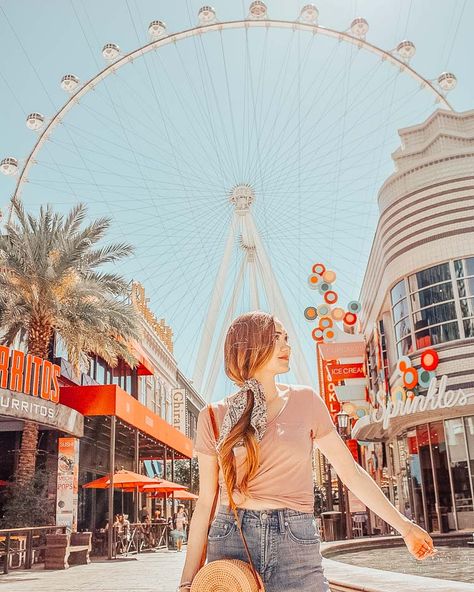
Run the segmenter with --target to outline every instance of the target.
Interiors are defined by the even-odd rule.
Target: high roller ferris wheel
[[[357,211],[338,212],[338,205],[354,202],[352,196],[364,193],[358,174],[369,170],[362,165],[371,155],[360,147],[370,143],[378,128],[363,130],[378,94],[387,93],[385,126],[398,123],[397,116],[423,96],[416,113],[427,114],[429,96],[442,108],[452,110],[446,94],[456,86],[456,76],[446,71],[433,80],[422,76],[410,65],[417,51],[412,41],[404,40],[387,51],[367,41],[369,26],[365,18],[354,18],[347,30],[337,30],[319,25],[319,10],[312,4],[305,5],[294,20],[272,19],[265,2],[253,1],[243,19],[219,21],[217,11],[209,5],[199,8],[196,25],[177,32],[168,32],[164,21],[154,20],[148,26],[149,41],[124,54],[117,43],[105,43],[101,53],[107,65],[83,84],[75,73],[63,75],[60,85],[70,97],[50,118],[36,111],[27,116],[26,124],[38,137],[25,161],[9,156],[0,161],[1,172],[17,178],[11,201],[21,197],[28,203],[41,203],[43,188],[76,198],[87,192],[94,208],[117,219],[118,235],[138,235],[139,257],[158,245],[150,224],[151,218],[169,246],[176,214],[165,203],[173,200],[179,207],[182,220],[189,220],[196,232],[188,250],[172,248],[178,267],[201,247],[203,259],[195,266],[202,270],[212,260],[211,272],[200,278],[213,288],[199,300],[200,286],[186,287],[191,302],[199,302],[201,323],[193,341],[198,344],[192,376],[198,390],[211,399],[222,363],[221,356],[226,329],[240,309],[269,308],[285,325],[290,336],[297,336],[290,293],[297,276],[289,246],[274,246],[275,229],[286,229],[285,239],[298,243],[298,263],[306,240],[316,241],[312,248],[328,247],[334,259],[349,248],[335,233],[336,221],[347,216],[346,226],[352,224]],[[313,380],[301,343],[293,341],[293,370],[298,382],[311,384]],[[305,215],[309,231],[330,208],[330,222],[320,243],[310,230],[304,239]],[[177,273],[171,272],[164,291],[181,295],[183,286],[176,283]],[[332,77],[330,57],[341,53],[343,45],[347,54],[339,55],[341,66],[339,79]],[[409,78],[411,86],[397,94],[400,77]],[[333,186],[322,183],[332,169],[338,171]],[[322,97],[335,87],[339,96],[322,104]],[[153,277],[145,267],[133,270],[146,280]],[[142,63],[139,76],[121,76]],[[357,60],[361,51],[371,58],[359,67]],[[123,185],[114,189],[110,177],[122,180]],[[140,75],[147,79],[146,89],[139,90]],[[173,62],[172,77],[167,74],[166,61]],[[293,107],[281,122],[286,102]],[[376,179],[364,174],[374,191]],[[141,129],[147,126],[156,133],[151,137]],[[82,119],[74,119],[74,112],[82,109]],[[129,225],[127,211],[137,217]],[[380,74],[391,66],[390,78]],[[315,131],[320,135],[320,145],[315,145]],[[169,95],[162,88],[165,76]],[[150,157],[152,145],[158,156]],[[102,133],[111,130],[111,139]],[[11,220],[11,205],[6,220]]]

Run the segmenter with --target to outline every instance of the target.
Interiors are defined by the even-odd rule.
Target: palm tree
[[[87,211],[85,204],[79,203],[66,216],[54,212],[51,205],[41,206],[38,218],[26,212],[18,198],[13,205],[16,220],[6,225],[6,233],[0,237],[0,325],[3,334],[2,341],[5,345],[11,345],[20,332],[25,335],[28,353],[47,359],[53,337],[57,335],[62,339],[72,366],[77,372],[89,353],[96,353],[112,366],[117,365],[120,357],[134,368],[136,361],[126,345],[132,340],[139,338],[139,323],[137,313],[127,300],[128,284],[120,275],[97,270],[101,265],[113,263],[132,253],[132,247],[125,243],[110,244],[105,246],[96,245],[109,230],[111,219],[103,217],[83,226]],[[32,480],[35,470],[39,424],[25,420],[15,482],[20,488]]]

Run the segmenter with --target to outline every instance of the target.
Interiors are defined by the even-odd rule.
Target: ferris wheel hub
[[[243,183],[244,184],[239,184],[233,187],[230,192],[229,200],[233,203],[236,213],[240,215],[245,215],[250,209],[251,204],[255,201],[255,193],[251,185]]]

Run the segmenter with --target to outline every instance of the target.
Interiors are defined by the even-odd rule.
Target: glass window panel
[[[422,288],[451,279],[449,267],[449,263],[443,263],[421,271],[409,277],[410,292],[414,292]]]
[[[464,317],[469,317],[474,316],[474,298],[469,298],[471,299],[461,299],[460,302],[461,310],[463,318]]]
[[[394,323],[396,323],[409,314],[408,301],[405,297],[397,304],[393,307],[393,315]]]
[[[435,487],[431,461],[430,445],[427,424],[422,424],[416,427],[416,434],[421,476],[422,476],[421,483],[423,489],[424,497],[426,504],[426,511],[428,522],[428,531],[437,530],[438,521],[435,503]]]
[[[454,264],[456,277],[465,277],[474,275],[474,257],[454,261]]]
[[[415,331],[423,327],[456,319],[456,311],[454,302],[452,302],[423,309],[419,312],[413,314],[414,327]]]
[[[453,287],[451,282],[437,285],[417,292],[411,295],[412,310],[416,310],[438,303],[454,299]]]
[[[464,433],[464,423],[461,417],[445,421],[446,438],[448,445],[456,509],[458,513],[463,512],[468,512],[473,510],[473,503],[471,487],[471,482],[469,474],[468,465],[467,451]],[[467,527],[460,524],[460,528]]]
[[[395,325],[395,329],[396,339],[397,341],[405,337],[410,334],[410,324],[409,317],[408,317],[403,320]]]
[[[474,278],[468,278],[470,279],[458,280],[458,289],[460,297],[469,297],[474,296]]]
[[[470,318],[472,319],[466,319],[463,321],[464,327],[465,336],[468,337],[474,337],[474,319]]]
[[[435,481],[435,486],[437,487],[439,500],[439,509],[441,521],[441,531],[445,532],[450,529],[454,529],[455,525],[453,511],[451,489],[449,475],[449,468],[447,456],[447,449],[444,426],[442,421],[429,423],[430,433],[431,448],[433,460],[433,466]]]
[[[392,305],[398,302],[401,298],[406,297],[406,293],[405,280],[402,280],[392,288],[391,293],[391,297]]]
[[[413,352],[413,347],[411,335],[410,335],[398,343],[397,342],[397,347],[398,355],[400,356],[404,356],[409,354]]]
[[[441,343],[453,340],[460,338],[458,324],[454,322],[423,329],[415,333],[416,348],[420,349]]]
[[[467,442],[468,450],[468,455],[471,473],[472,489],[474,493],[474,416],[469,416],[464,418],[465,430]]]
[[[97,368],[96,381],[100,384],[105,384],[107,383],[106,378],[106,370],[105,363],[102,359],[98,358],[97,361]]]

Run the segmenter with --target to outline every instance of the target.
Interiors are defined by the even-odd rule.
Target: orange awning
[[[193,458],[192,441],[187,437],[115,384],[108,385],[97,385],[60,387],[60,402],[86,416],[115,416],[125,422],[173,449],[181,455],[187,458]]]
[[[137,371],[138,375],[153,375],[154,371],[153,367],[150,361],[147,357],[144,351],[140,345],[137,341],[133,341],[129,344],[133,354],[137,359],[138,361]]]

